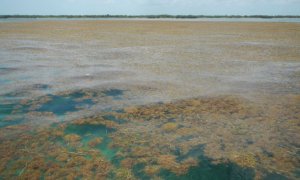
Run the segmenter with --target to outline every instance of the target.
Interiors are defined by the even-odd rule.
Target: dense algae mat
[[[208,97],[184,100],[168,103],[162,103],[133,107],[128,107],[115,111],[101,112],[97,115],[68,122],[57,123],[28,132],[25,125],[10,126],[1,129],[0,146],[0,179],[56,179],[60,178],[73,179],[207,179],[296,179],[299,165],[298,137],[299,127],[299,96],[290,95],[284,98],[289,100],[284,103],[263,104],[257,105],[243,98],[230,96]],[[19,131],[13,136],[5,136],[6,131]],[[110,95],[120,92],[106,92]],[[35,109],[43,109],[41,105]]]

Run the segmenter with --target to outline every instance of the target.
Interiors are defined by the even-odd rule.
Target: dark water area
[[[119,98],[119,96],[123,95],[124,90],[123,92],[123,90],[115,89],[109,89],[111,90],[104,91],[104,94],[107,96],[111,96],[117,98]]]
[[[39,108],[36,110],[39,112],[52,112],[57,115],[63,115],[68,112],[73,112],[78,110],[81,108],[87,108],[95,103],[90,99],[89,99],[77,100],[85,95],[79,92],[77,93],[70,94],[66,96],[60,96],[50,95],[48,96],[51,100],[45,103]]]
[[[104,90],[97,95],[97,93],[88,93],[84,91],[77,91],[69,92],[61,94],[50,94],[32,99],[25,99],[27,91],[38,90],[49,90],[50,86],[45,84],[35,84],[32,86],[24,89],[24,91],[8,93],[0,96],[0,128],[13,125],[17,125],[22,123],[26,123],[26,115],[32,113],[43,113],[41,115],[47,113],[59,117],[64,122],[64,115],[84,109],[86,110],[95,105],[94,98],[98,98],[107,97],[112,97],[112,100],[118,100],[122,99],[123,90],[115,89]],[[114,118],[109,116],[106,118]]]
[[[245,168],[243,168],[237,165],[232,163],[224,164],[213,164],[207,160],[201,160],[202,164],[200,164],[196,167],[191,168],[186,175],[178,176],[175,174],[171,172],[164,170],[160,171],[160,176],[164,178],[169,180],[173,179],[178,180],[191,180],[195,179],[200,180],[205,180],[209,179],[213,180],[228,179],[249,180],[253,180],[255,176],[255,173],[253,169]]]
[[[212,160],[204,155],[203,149],[205,145],[201,145],[192,151],[197,151],[198,155],[193,158],[198,159],[199,163],[195,166],[190,168],[186,174],[182,175],[178,175],[166,169],[163,169],[157,172],[160,178],[171,180],[191,180],[195,179],[200,180],[206,180],[208,179],[213,180],[228,179],[249,180],[253,180],[255,176],[254,170],[250,168],[244,168],[237,165],[231,162],[225,163],[214,164]],[[136,177],[138,177],[141,179],[151,179],[151,176],[149,176],[143,171],[146,166],[142,164],[138,164],[133,167],[133,171]],[[179,156],[178,158],[183,158]]]

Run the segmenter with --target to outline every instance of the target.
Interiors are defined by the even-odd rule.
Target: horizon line
[[[136,18],[140,17],[145,18],[208,18],[220,18],[225,17],[246,18],[282,18],[286,17],[293,18],[300,18],[300,15],[265,15],[261,14],[253,15],[188,15],[190,14],[182,15],[159,14],[147,15],[130,15],[110,14],[103,14],[95,15],[97,14],[73,15],[68,15],[64,14],[58,15],[44,15],[32,14],[28,15],[20,14],[12,14],[14,15],[2,14],[4,15],[0,15],[0,18],[37,18],[41,17],[42,18],[53,17],[57,17],[82,18],[86,17],[95,18],[99,17],[104,18],[110,17],[127,18]]]

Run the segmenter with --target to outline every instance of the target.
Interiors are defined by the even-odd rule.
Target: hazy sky
[[[63,15],[76,14],[80,15],[89,14],[124,14],[131,15],[164,14],[183,14],[216,15],[251,15],[255,14],[274,15],[300,15],[300,0],[0,0],[0,14],[35,14],[44,15],[51,14],[56,15],[65,14]]]

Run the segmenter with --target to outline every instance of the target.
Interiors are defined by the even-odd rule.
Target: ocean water
[[[220,23],[198,26],[202,23],[175,23],[144,21],[116,22],[70,21],[44,20],[33,23],[14,23],[0,23],[0,179],[161,179],[210,179],[214,180],[225,179],[299,179],[299,94],[300,90],[299,77],[300,66],[299,59],[298,23],[288,23],[286,27],[279,26],[278,23],[262,24],[258,27],[250,23],[236,23],[238,28]]]

